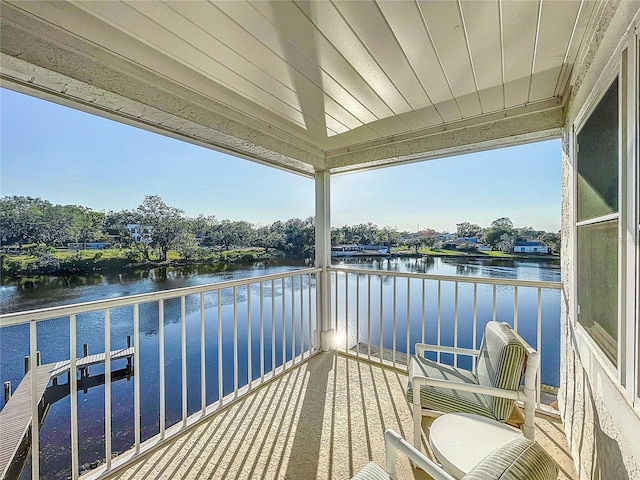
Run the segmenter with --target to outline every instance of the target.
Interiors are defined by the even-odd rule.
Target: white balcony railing
[[[560,282],[404,273],[344,267],[331,267],[332,307],[332,324],[336,334],[337,350],[406,370],[408,366],[407,355],[413,354],[415,342],[458,347],[479,348],[485,323],[490,320],[506,321],[541,354],[541,366],[537,380],[537,407],[541,409],[541,384],[549,392],[559,386]],[[472,359],[458,354],[433,354],[434,359],[470,369]]]
[[[112,460],[114,434],[123,435],[112,429],[112,404],[124,401],[112,395],[112,355],[103,355],[104,369],[104,457],[94,472],[96,476],[114,468],[245,394],[257,385],[286,371],[315,352],[314,333],[316,327],[315,278],[320,269],[303,269],[285,273],[73,305],[0,315],[0,329],[29,325],[29,358],[42,357],[43,362],[56,361],[46,347],[60,338],[68,339],[68,371],[77,373],[80,368],[78,324],[104,324],[104,333],[98,332],[104,352],[114,352],[112,318],[118,317],[117,331],[127,330],[133,333],[133,448]],[[142,370],[153,369],[157,367],[158,413],[156,434],[142,439],[141,416],[141,400],[144,396],[141,385]],[[44,385],[54,378],[51,372],[60,372],[61,361],[31,369],[30,392],[26,399],[13,398],[5,406],[32,410],[29,419],[42,417],[44,388],[37,380],[47,374]],[[78,383],[69,380],[71,456],[69,470],[73,479],[80,475],[79,438]],[[4,478],[29,426],[25,423],[22,433],[9,439],[3,431],[0,476]],[[151,323],[157,330],[157,357],[150,361],[141,348],[141,322]],[[32,478],[39,478],[40,466],[39,421],[34,421],[30,437]],[[188,357],[194,348],[199,351],[199,376],[190,374],[198,367],[187,370]],[[180,392],[179,412],[168,412],[169,396],[175,397],[176,389]],[[200,404],[196,411],[188,405],[194,390],[199,390]],[[167,369],[177,362],[181,365],[169,375]],[[206,387],[209,383],[217,384],[217,394]],[[170,355],[164,350],[171,345],[175,347]],[[153,391],[155,387],[145,384],[144,389]],[[206,368],[213,363],[217,364],[215,369]],[[168,338],[166,331],[170,326],[172,331]],[[11,359],[15,363],[23,359]]]
[[[125,347],[122,332],[133,334],[133,392],[130,398],[119,397],[123,390],[112,377],[112,363],[126,361],[118,356],[103,355],[104,369],[104,456],[90,476],[96,476],[114,469],[246,394],[254,387],[311,357],[319,348],[314,339],[321,323],[316,318],[316,280],[321,269],[312,268],[272,275],[41,310],[0,315],[0,330],[27,326],[30,358],[35,358],[41,350],[43,363],[50,362],[47,371],[81,371],[87,359],[77,354],[86,337],[94,340],[92,349],[105,353]],[[542,354],[541,382],[557,386],[559,367],[559,282],[549,282],[433,275],[331,267],[331,326],[336,330],[336,350],[405,370],[416,341],[463,347],[478,347],[485,321],[496,319],[510,322],[516,330]],[[68,385],[70,436],[70,477],[78,478],[80,465],[87,463],[79,451],[79,434],[83,427],[78,408],[78,381]],[[33,422],[31,462],[32,477],[37,479],[40,468],[39,422]],[[41,416],[38,374],[30,376],[30,418]],[[131,401],[130,425],[112,419],[112,407]],[[437,359],[468,367],[471,359],[460,356],[443,354]],[[55,334],[67,345],[55,355],[47,350]],[[68,360],[67,367],[51,362]],[[112,443],[118,436],[120,444],[115,450]],[[122,437],[131,439],[122,449]],[[150,415],[157,422],[149,429]],[[0,462],[0,473],[9,466]]]

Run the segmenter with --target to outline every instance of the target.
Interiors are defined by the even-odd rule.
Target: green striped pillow
[[[539,444],[523,437],[516,437],[494,451],[462,478],[465,480],[556,480],[558,475],[558,465],[542,448]]]
[[[351,480],[389,480],[389,474],[383,469],[374,462],[370,462],[362,468]]]
[[[479,384],[492,387],[511,390],[517,390],[520,384],[523,373],[527,355],[526,348],[512,330],[508,324],[494,321],[487,323],[477,364],[477,378]],[[503,422],[507,420],[511,414],[515,401],[503,398],[487,396],[488,405],[496,419]]]

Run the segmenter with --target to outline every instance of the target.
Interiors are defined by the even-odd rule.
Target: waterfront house
[[[522,253],[545,254],[551,254],[551,248],[547,246],[543,246],[538,242],[517,241],[513,248],[513,253]]]
[[[132,239],[136,242],[150,243],[152,239],[153,227],[151,226],[144,226],[137,224],[126,224],[126,227],[125,227],[129,234],[131,239]]]
[[[374,370],[370,363],[354,361],[350,346],[334,331],[342,314],[331,308],[331,298],[349,275],[330,266],[330,199],[332,175],[439,158],[552,138],[562,138],[562,249],[560,386],[558,404],[562,432],[580,479],[632,479],[640,477],[640,331],[638,320],[640,198],[638,152],[640,69],[640,4],[639,0],[331,2],[29,2],[1,0],[0,77],[4,87],[315,179],[316,229],[315,268],[300,273],[300,281],[315,285],[316,302],[294,304],[313,307],[315,340],[308,351],[261,388],[235,386],[233,398],[204,407],[195,417],[187,415],[186,384],[182,385],[183,420],[165,429],[162,405],[159,435],[142,443],[137,420],[135,445],[130,452],[111,458],[110,394],[105,393],[105,461],[92,475],[118,473],[124,477],[188,475],[214,467],[217,477],[348,477],[370,457],[383,462],[380,424],[400,426],[405,437],[411,438],[411,420],[402,394],[402,370]],[[85,309],[1,315],[0,326],[30,325],[32,357],[37,349],[37,323],[55,315],[69,315],[70,343],[75,339],[75,316]],[[79,476],[77,416],[71,424],[71,478]],[[38,435],[33,436],[32,477],[38,478]],[[93,308],[134,304],[140,300],[112,299]],[[364,398],[356,411],[349,399]],[[393,350],[393,367],[401,362]],[[144,301],[157,301],[171,291]],[[368,346],[365,359],[376,353]],[[78,412],[72,396],[71,412]]]

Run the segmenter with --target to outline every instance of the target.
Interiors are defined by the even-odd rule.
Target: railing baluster
[[[166,419],[165,410],[165,373],[164,328],[164,301],[162,298],[159,302],[159,326],[158,330],[159,352],[159,397],[160,395],[159,404],[160,440],[165,439],[165,423]]]
[[[140,406],[140,375],[141,371],[140,350],[140,337],[139,332],[140,328],[139,323],[139,305],[137,302],[133,307],[134,348],[134,361],[133,365],[134,387],[134,432],[135,454],[140,452],[141,434],[140,415],[141,417]]]
[[[104,329],[105,341],[104,339],[105,355],[105,365],[104,369],[105,381],[104,396],[105,408],[104,412],[105,440],[105,463],[106,471],[109,471],[111,467],[112,439],[111,408],[111,337],[110,309],[105,309]]]
[[[276,333],[275,324],[275,299],[276,295],[275,286],[275,281],[271,280],[271,336],[272,347],[271,350],[272,357],[271,366],[271,370],[272,374],[275,374],[276,364],[276,341],[275,337]]]
[[[339,276],[338,272],[335,272],[335,293],[334,297],[335,307],[335,320],[334,331],[336,336],[338,335],[339,327],[338,321],[339,317],[339,285],[338,287],[339,280]],[[334,342],[333,348],[336,349],[338,348],[337,342]]]
[[[252,381],[252,327],[251,304],[251,284],[247,284],[247,349],[248,347],[247,356],[247,374],[248,388],[251,389]]]
[[[238,323],[237,300],[237,287],[233,286],[233,356],[234,362],[233,366],[234,378],[234,397],[237,397],[239,388],[238,353]]]
[[[356,355],[358,358],[360,355],[360,287],[359,274],[356,274],[356,331],[355,335]]]
[[[200,349],[201,371],[201,402],[202,416],[206,415],[206,404],[207,406],[206,397],[206,352],[205,319],[205,300],[203,291],[200,294]]]
[[[299,275],[300,291],[299,289],[300,295],[300,317],[299,321],[300,327],[300,354],[301,352],[300,358],[304,360],[304,353],[305,349],[304,344],[304,287],[303,275]]]
[[[39,417],[39,403],[37,381],[38,366],[36,361],[37,355],[37,322],[33,320],[30,324],[30,353],[29,362],[31,377],[31,409],[32,419],[31,423],[32,475],[32,479],[37,480],[40,476],[40,467],[39,456],[40,452],[39,431],[39,423],[37,420]]]
[[[496,322],[497,316],[497,287],[494,283],[492,291],[493,298],[492,303],[492,320]]]
[[[264,380],[265,369],[265,365],[264,332],[264,287],[263,282],[260,282],[259,290],[260,298],[259,310],[260,312],[260,378],[261,384]]]
[[[514,329],[517,333],[518,331],[518,286],[515,286],[514,289]]]
[[[295,317],[296,313],[295,296],[295,277],[291,276],[290,278],[291,284],[291,359],[292,365],[295,365],[296,361],[295,349],[296,345],[296,334]]]
[[[478,349],[477,340],[477,317],[478,295],[478,287],[477,283],[474,283],[474,289],[473,312],[473,349]],[[475,367],[475,361],[474,364]]]
[[[181,355],[182,399],[182,423],[183,427],[186,426],[187,420],[187,360],[186,337],[186,298],[184,295],[180,297],[181,303]]]
[[[285,278],[283,277],[281,281],[282,291],[282,303],[281,307],[282,311],[282,346],[282,371],[286,371],[286,299],[285,290],[286,292],[285,283]]]
[[[308,335],[309,339],[308,344],[308,353],[307,358],[311,355],[314,345],[314,337],[312,323],[312,278],[311,274],[308,274]]]
[[[392,309],[393,309],[392,316],[392,362],[394,367],[396,367],[396,357],[397,335],[397,277],[393,275],[393,286]]]
[[[458,341],[459,319],[459,283],[454,281],[454,347],[458,348]],[[458,355],[454,353],[454,366],[458,366]]]
[[[217,289],[217,312],[218,322],[217,331],[218,341],[217,345],[218,357],[218,399],[219,407],[222,407],[224,393],[223,386],[223,355],[222,322],[222,289]]]
[[[379,309],[379,340],[380,346],[379,357],[380,363],[383,363],[384,351],[384,343],[383,338],[384,340],[383,317],[383,276],[381,273],[380,278],[380,286]]]
[[[441,345],[441,280],[438,280],[437,287],[437,345]],[[437,361],[440,362],[441,358],[440,352],[437,352]]]
[[[541,360],[542,356],[541,346],[542,326],[542,289],[538,286],[537,293],[537,329],[536,348]],[[541,366],[538,370],[536,380],[536,390],[537,392],[536,407],[540,409],[541,401],[541,373],[542,369]]]
[[[422,306],[421,315],[421,343],[425,343],[426,316],[426,290],[425,292],[426,282],[423,277],[421,287],[421,308]]]
[[[371,337],[371,276],[369,273],[367,276],[367,292],[368,297],[367,310],[367,357],[370,362],[371,359],[371,344],[372,340]]]
[[[348,287],[349,273],[346,273],[345,276],[345,352],[348,352],[349,348],[348,349],[349,337],[349,292]]]
[[[71,474],[72,480],[77,480],[79,476],[79,456],[78,433],[78,416],[77,393],[77,327],[76,322],[77,318],[75,314],[69,316],[70,322],[70,341],[69,345],[70,363],[69,377],[70,395],[71,450]]]
[[[411,281],[410,277],[407,277],[407,294],[406,317],[406,339],[407,345],[406,343],[406,347],[407,369],[409,365],[409,358],[411,353],[410,350],[410,344],[411,324],[410,307],[411,303],[410,294],[411,289],[410,286],[410,281]]]

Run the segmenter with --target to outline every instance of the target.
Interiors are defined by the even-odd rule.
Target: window
[[[618,246],[619,214],[619,132],[618,79],[616,78],[577,134],[577,187],[577,277],[578,321],[585,329],[613,364],[617,366],[618,338]]]

